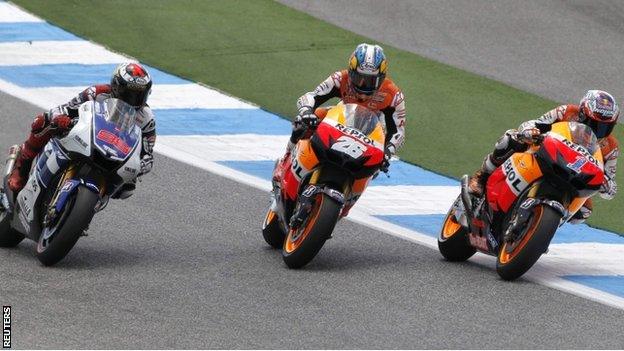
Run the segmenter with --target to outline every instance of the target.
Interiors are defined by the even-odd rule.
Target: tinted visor
[[[587,118],[586,123],[593,131],[597,138],[603,138],[611,134],[612,131],[615,125],[615,123],[610,123],[600,122],[596,120],[589,118]]]
[[[385,77],[383,74],[379,75],[372,75],[360,73],[354,70],[349,70],[349,76],[351,83],[356,91],[356,92],[367,95],[371,95],[379,88]]]
[[[146,102],[149,94],[149,90],[143,89],[134,89],[130,87],[121,87],[118,92],[119,94],[118,98],[124,101],[130,105],[136,107],[142,107]]]

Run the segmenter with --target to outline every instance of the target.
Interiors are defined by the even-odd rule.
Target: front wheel
[[[24,239],[24,235],[15,230],[11,226],[11,217],[9,212],[5,210],[0,210],[0,247],[13,247],[17,245]]]
[[[80,186],[77,190],[76,194],[69,199],[63,211],[58,215],[58,219],[43,231],[38,241],[37,248],[37,257],[42,264],[46,266],[51,266],[63,259],[68,254],[84,231],[89,225],[95,213],[95,209],[99,196],[85,187]]]
[[[438,238],[438,247],[441,254],[446,260],[454,262],[462,262],[467,260],[475,254],[476,250],[469,242],[467,229],[462,226],[457,220],[452,207],[447,214],[439,237]]]
[[[341,206],[327,195],[322,193],[317,195],[315,202],[307,220],[296,230],[291,229],[285,239],[282,252],[283,260],[289,268],[301,268],[311,261],[318,253],[326,241],[331,235],[339,217]]]
[[[560,213],[548,206],[542,205],[537,205],[534,209],[527,223],[527,228],[511,243],[504,242],[497,257],[496,269],[501,278],[505,280],[514,280],[521,276],[530,269],[547,249],[559,225],[561,217]]]

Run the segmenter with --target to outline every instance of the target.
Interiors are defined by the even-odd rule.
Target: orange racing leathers
[[[345,103],[351,103],[358,104],[375,111],[379,111],[383,113],[385,117],[386,131],[385,147],[393,156],[403,144],[405,136],[405,125],[406,115],[404,97],[403,93],[394,83],[390,78],[385,78],[382,84],[379,88],[372,96],[362,99],[351,87],[348,81],[349,79],[347,70],[342,70],[334,73],[321,83],[317,87],[314,91],[309,92],[300,97],[297,102],[297,106],[300,114],[314,111],[321,105],[330,99],[336,97],[340,98]],[[320,119],[324,118],[324,114],[327,110],[319,109],[315,113]]]
[[[600,193],[601,197],[608,199],[612,199],[615,195],[617,191],[617,186],[615,182],[617,159],[619,155],[619,151],[618,142],[614,135],[612,134],[598,140],[600,146],[604,161],[605,183]],[[535,128],[536,123],[547,124],[552,124],[556,122],[566,121],[579,122],[579,105],[562,105],[546,113],[537,119],[525,122],[520,126],[519,130],[524,130],[530,128]]]
[[[598,140],[604,160],[604,166],[605,180],[600,192],[601,197],[609,200],[613,198],[617,191],[617,185],[615,180],[617,163],[617,158],[619,154],[618,140],[612,134]],[[513,138],[515,130],[508,130],[498,141],[495,146],[495,150],[487,156],[482,167],[490,173],[499,166],[514,153],[526,150],[527,145],[519,142]],[[529,129],[536,128],[536,124],[551,124],[564,121],[579,122],[579,106],[571,104],[559,106],[536,119],[525,122],[519,126],[518,131],[521,132]],[[592,203],[590,198],[584,205],[576,219],[583,219],[574,222],[579,223],[590,215],[592,210]]]

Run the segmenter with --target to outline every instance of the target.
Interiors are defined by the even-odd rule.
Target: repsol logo
[[[589,153],[587,149],[566,139],[563,139],[562,142],[567,146],[573,150],[579,153],[586,158],[592,163],[597,166],[599,165],[597,160],[593,157],[593,155]]]
[[[367,144],[372,145],[374,145],[374,143],[372,139],[371,139],[361,132],[355,129],[348,127],[345,126],[341,124],[336,124],[336,128],[342,132],[348,135],[353,136],[361,140]]]
[[[506,181],[516,195],[520,193],[525,188],[527,184],[525,180],[517,173],[513,166],[512,160],[511,158],[504,162],[503,169],[506,176]]]

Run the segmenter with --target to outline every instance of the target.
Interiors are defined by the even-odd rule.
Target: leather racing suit
[[[68,116],[72,121],[79,116],[78,109],[84,102],[108,98],[111,97],[111,89],[109,84],[102,84],[88,87],[68,102],[53,108],[49,112],[37,115],[31,126],[31,131],[28,138],[23,145],[16,163],[16,167],[20,175],[22,185],[13,177],[11,177],[9,184],[13,191],[20,190],[30,169],[33,160],[41,151],[48,141],[58,133],[57,129],[51,128],[52,122],[60,116]],[[146,105],[137,110],[137,125],[141,128],[142,132],[141,167],[139,176],[143,175],[151,171],[153,164],[153,149],[156,137],[155,122],[154,115],[149,107]],[[133,184],[129,184],[130,192],[134,189]],[[120,196],[124,198],[128,196]]]
[[[378,90],[368,98],[364,100],[359,98],[357,94],[351,87],[348,81],[349,79],[347,70],[342,70],[334,73],[325,80],[319,84],[315,90],[306,93],[298,99],[297,104],[300,115],[304,113],[311,113],[324,103],[334,97],[340,98],[345,104],[350,103],[358,104],[375,111],[380,111],[385,115],[386,135],[385,143],[386,149],[393,156],[404,143],[405,135],[405,127],[406,115],[404,97],[403,93],[394,83],[390,78],[385,78]],[[319,110],[316,115],[322,119],[325,111]],[[291,137],[291,143],[295,142]]]

